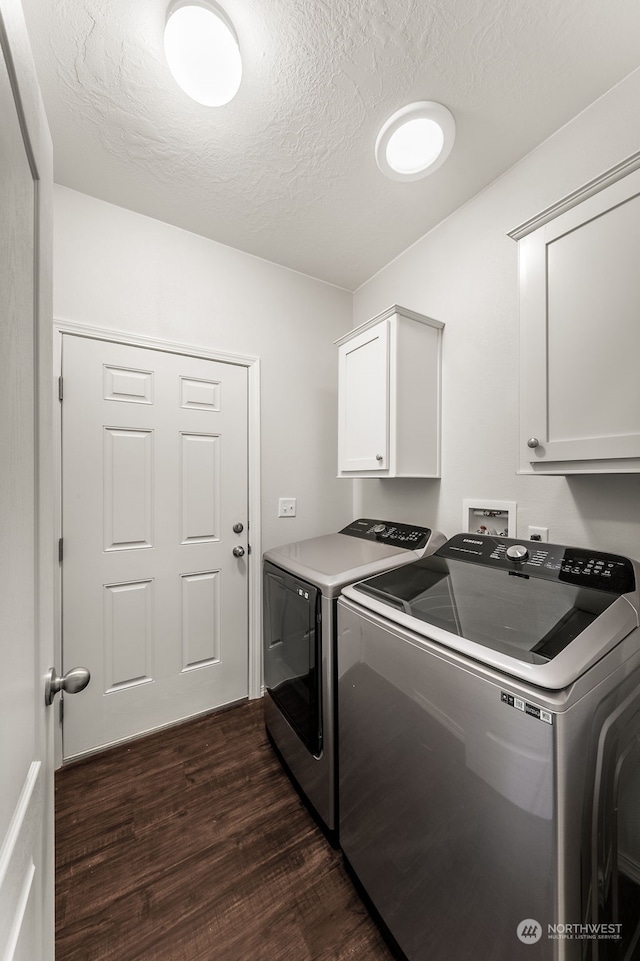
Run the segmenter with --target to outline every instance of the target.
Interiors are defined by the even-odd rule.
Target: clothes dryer
[[[339,532],[288,544],[265,552],[263,567],[264,606],[263,637],[265,687],[265,722],[268,735],[285,767],[330,838],[334,841],[337,825],[336,766],[336,708],[335,685],[336,604],[341,589],[352,581],[409,563],[437,549],[446,539],[443,534],[425,527],[360,517]]]

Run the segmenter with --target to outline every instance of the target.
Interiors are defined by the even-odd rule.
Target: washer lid
[[[573,681],[638,625],[635,565],[626,558],[590,551],[544,544],[530,555],[526,547],[507,540],[457,535],[433,555],[396,571],[377,575],[344,591],[351,599],[415,631],[509,673],[551,689],[560,689]]]

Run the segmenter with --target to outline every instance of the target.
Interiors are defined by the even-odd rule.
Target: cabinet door
[[[520,241],[521,300],[521,404],[520,461],[522,469],[543,471],[555,463],[559,473],[564,462],[567,470],[638,470],[640,454],[640,379],[637,372],[640,353],[640,271],[637,264],[640,247],[640,171],[635,171],[564,213]]]
[[[339,348],[339,471],[362,471],[387,469],[389,465],[389,366],[388,359],[389,347],[388,320],[362,332]]]

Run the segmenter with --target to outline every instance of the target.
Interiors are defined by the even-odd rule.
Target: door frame
[[[228,353],[136,334],[85,325],[77,322],[54,319],[53,369],[56,397],[58,393],[58,380],[62,372],[62,347],[64,335],[76,336],[242,366],[247,369],[248,387],[248,513],[249,520],[248,583],[248,698],[253,699],[262,697],[262,632],[261,531],[260,442],[260,359],[254,356]],[[58,403],[59,411],[54,416],[54,429],[56,537],[62,537],[62,408]],[[54,644],[56,663],[62,665],[62,564],[58,563],[55,578],[55,621]],[[55,767],[62,767],[62,725],[59,712],[55,728]]]

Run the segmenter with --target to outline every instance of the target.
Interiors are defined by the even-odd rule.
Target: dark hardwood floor
[[[332,849],[309,815],[277,761],[264,733],[261,701],[255,701],[142,738],[61,770],[56,776],[56,961],[301,961],[392,961],[392,956],[346,875],[339,852]]]

